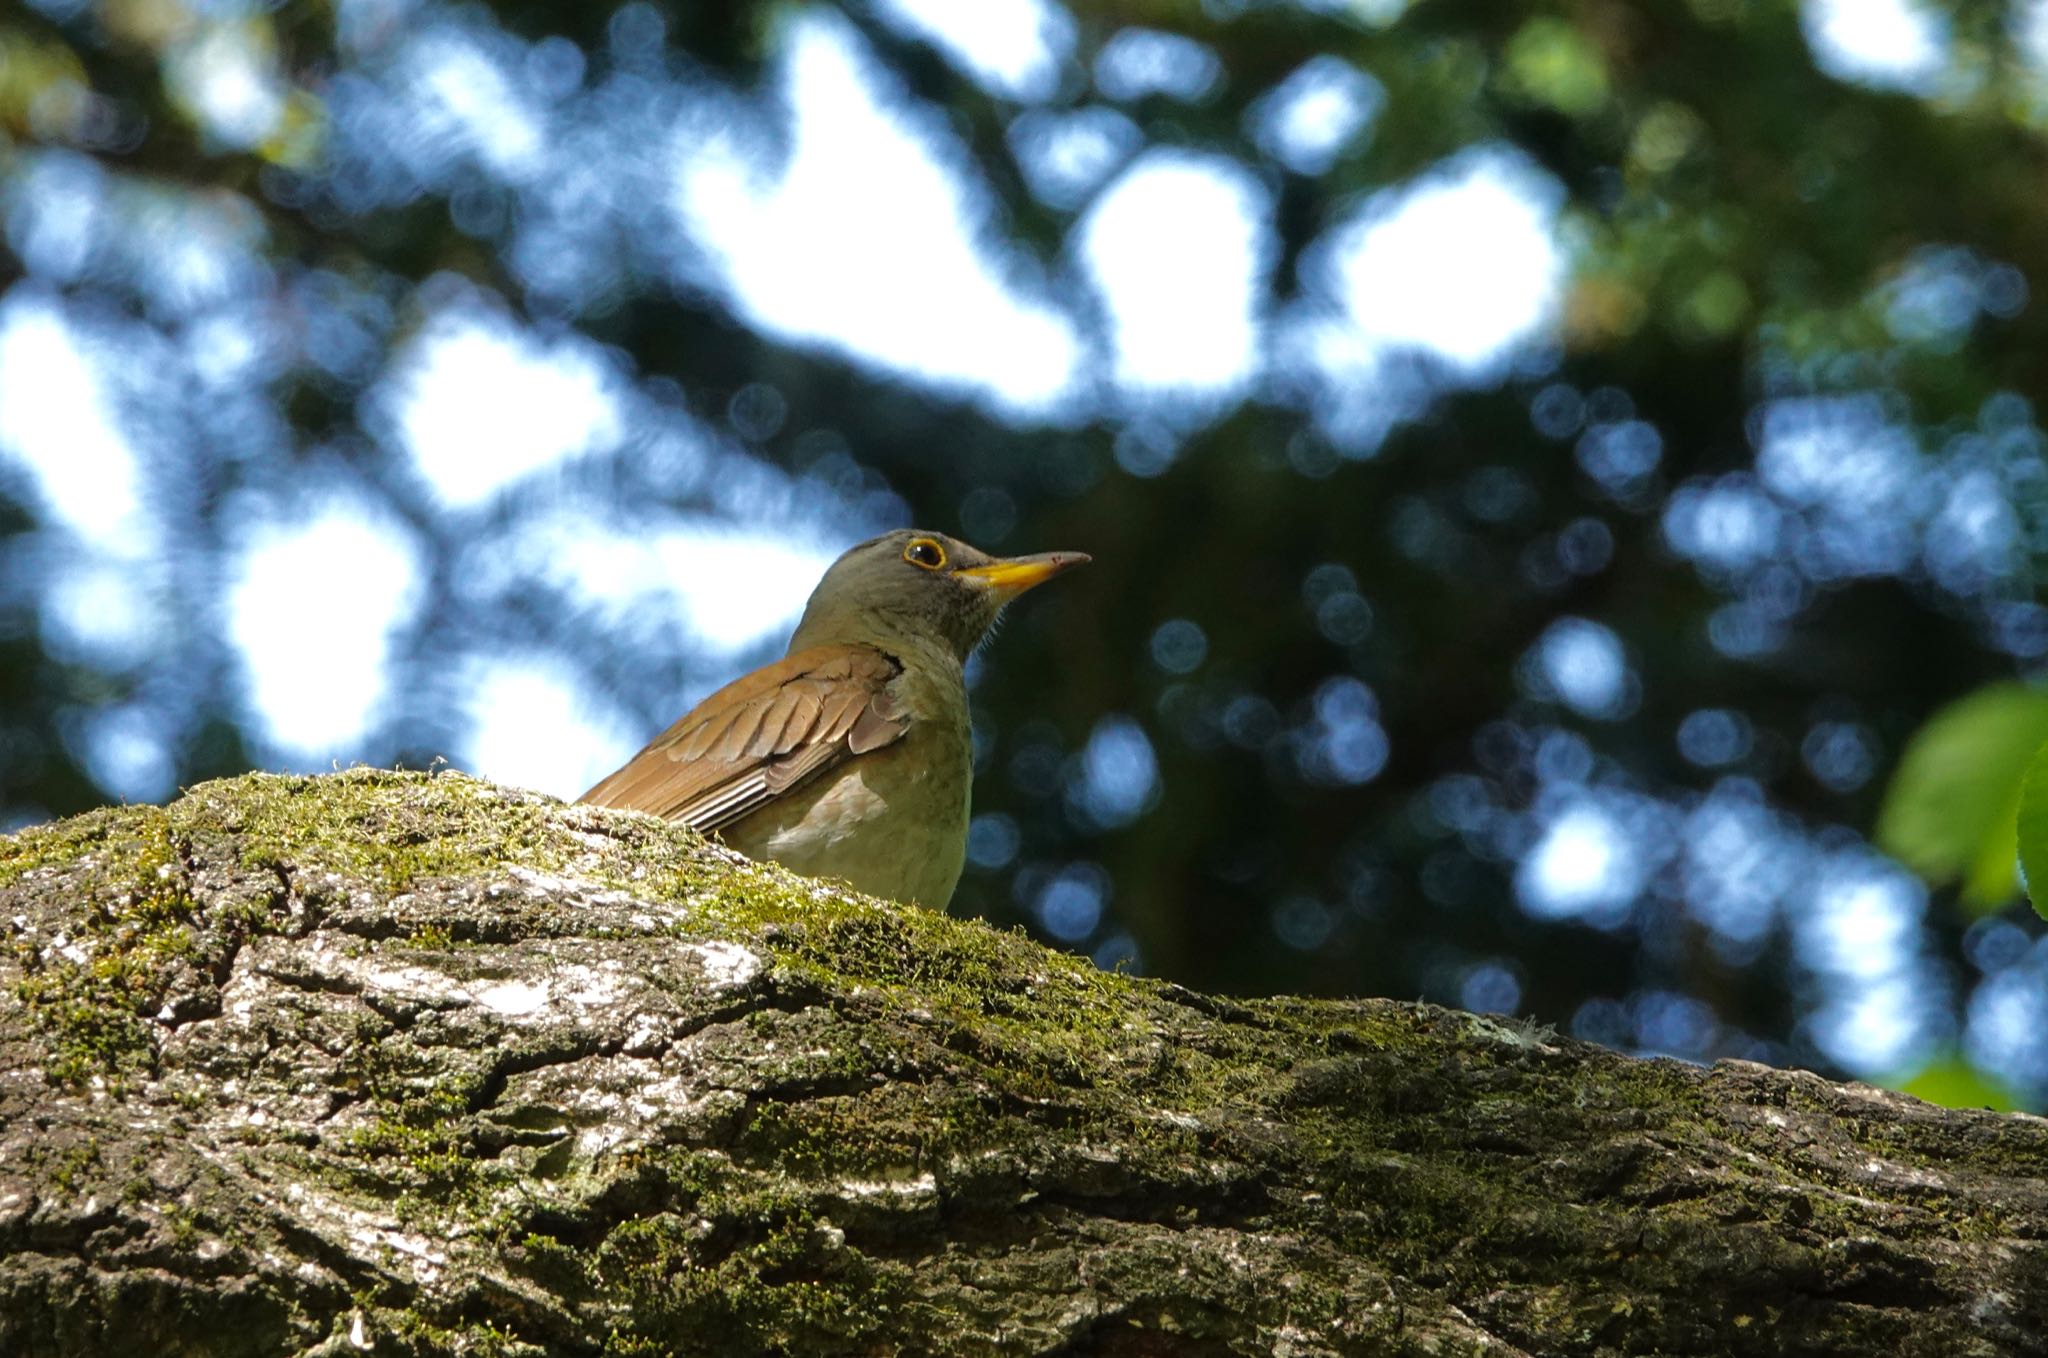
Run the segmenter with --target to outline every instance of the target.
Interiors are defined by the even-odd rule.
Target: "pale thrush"
[[[807,875],[841,879],[863,892],[944,909],[965,863],[972,771],[965,663],[1010,599],[1089,558],[1074,551],[998,559],[940,533],[902,529],[852,547],[829,567],[810,598],[783,659],[739,678],[706,698],[621,768],[584,793],[583,802],[645,811],[717,835],[750,857],[774,860]]]

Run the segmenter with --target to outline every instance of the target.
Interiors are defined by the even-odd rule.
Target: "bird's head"
[[[935,532],[907,529],[884,534],[849,549],[829,567],[810,598],[789,649],[793,651],[828,642],[862,641],[882,647],[935,644],[964,660],[982,640],[1005,605],[1021,593],[1091,558],[1080,552],[1051,552],[1010,558],[994,557],[962,541]]]

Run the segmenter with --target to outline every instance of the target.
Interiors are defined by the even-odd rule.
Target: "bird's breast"
[[[770,859],[805,875],[839,878],[866,893],[943,909],[951,898],[963,865],[969,812],[972,752],[964,725],[915,721],[902,740],[860,756],[722,831],[727,843],[752,857]]]

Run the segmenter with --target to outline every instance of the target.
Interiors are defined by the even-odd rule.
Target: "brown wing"
[[[736,680],[705,699],[627,763],[581,796],[583,803],[640,810],[708,831],[727,825],[839,763],[900,739],[909,721],[886,687],[902,670],[897,662],[874,648],[856,644],[837,644],[806,649]]]

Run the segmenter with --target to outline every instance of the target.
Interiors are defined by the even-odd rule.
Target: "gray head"
[[[1079,552],[1055,552],[1008,558],[993,557],[968,544],[936,532],[908,529],[884,534],[849,549],[829,567],[810,598],[789,648],[791,652],[829,642],[866,642],[888,649],[893,645],[915,649],[935,645],[964,661],[1009,601],[1034,586],[1091,558]]]

